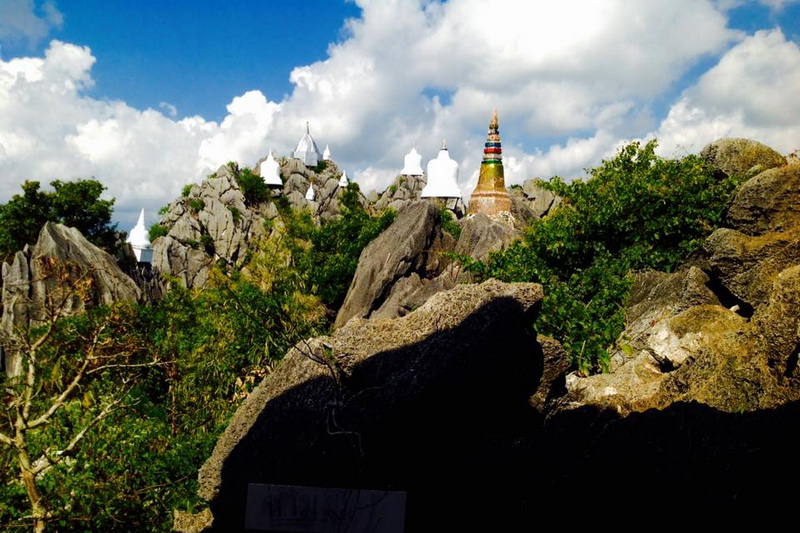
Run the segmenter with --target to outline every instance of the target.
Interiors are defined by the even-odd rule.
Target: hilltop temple
[[[437,158],[433,159],[428,163],[427,170],[427,183],[421,193],[421,198],[455,198],[460,199],[462,195],[459,187],[457,183],[458,173],[458,164],[455,160],[451,159],[444,139],[442,146],[439,152]]]
[[[416,176],[418,177],[423,175],[423,171],[421,165],[422,156],[417,152],[415,148],[412,148],[410,152],[404,156],[404,165],[400,175],[412,176]]]
[[[142,209],[136,225],[130,231],[126,242],[130,244],[138,263],[152,263],[153,251],[149,237],[149,233],[145,226],[144,217],[144,209]]]
[[[299,141],[295,150],[293,153],[293,157],[302,161],[306,167],[311,167],[317,166],[320,160],[322,160],[322,156],[314,140],[310,134],[308,122],[306,124],[306,132]]]
[[[278,162],[274,159],[272,151],[271,149],[268,156],[269,157],[261,163],[259,171],[262,178],[267,186],[273,188],[279,188],[283,186],[283,183],[280,176],[280,170]]]
[[[481,213],[491,215],[503,212],[510,212],[512,203],[504,182],[504,170],[502,160],[502,151],[499,130],[499,123],[496,108],[490,122],[477,186],[472,194],[469,205],[469,214]]]

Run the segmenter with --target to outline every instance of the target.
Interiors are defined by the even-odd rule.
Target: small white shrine
[[[272,150],[271,149],[266,160],[263,161],[260,166],[260,174],[266,185],[270,187],[282,187],[283,185],[280,175],[280,170],[279,165],[273,156]]]
[[[144,211],[142,208],[137,223],[130,231],[126,242],[130,244],[138,263],[152,263],[153,251],[149,237],[149,233],[145,226],[144,217]]]
[[[326,144],[325,150],[323,151],[323,155],[322,157],[324,161],[330,161],[331,159],[331,153],[329,149],[329,146]]]
[[[461,198],[461,192],[457,183],[458,175],[458,163],[451,159],[444,140],[443,144],[438,154],[437,158],[431,160],[427,166],[427,183],[421,193],[421,198]]]
[[[298,143],[296,148],[293,153],[293,157],[300,160],[308,167],[313,167],[318,164],[322,157],[314,140],[311,136],[308,123],[306,123],[306,132]]]
[[[414,176],[423,176],[423,171],[421,165],[422,156],[417,152],[415,148],[412,148],[410,152],[404,156],[404,166],[401,172],[401,175]]]
[[[315,193],[311,184],[310,183],[308,190],[307,190],[305,195],[305,199],[309,201],[314,201],[315,199]]]
[[[338,183],[338,186],[342,188],[346,188],[348,186],[349,182],[348,177],[347,179],[346,171],[343,171],[342,175]]]

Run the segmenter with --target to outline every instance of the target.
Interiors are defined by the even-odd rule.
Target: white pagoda
[[[306,132],[298,143],[296,148],[293,153],[293,157],[300,160],[308,167],[312,167],[318,164],[322,157],[314,140],[310,134],[308,122],[306,124]]]
[[[323,151],[323,155],[322,157],[324,161],[330,161],[331,159],[331,153],[328,145],[326,144],[325,150]]]
[[[307,190],[305,195],[305,199],[309,201],[314,201],[315,199],[315,193],[311,184],[310,183],[308,190]]]
[[[280,170],[279,165],[273,156],[272,150],[271,149],[266,160],[263,161],[260,166],[260,174],[266,185],[270,187],[282,187],[283,185],[280,175]]]
[[[128,237],[126,242],[130,244],[138,263],[152,263],[153,251],[149,237],[149,233],[145,226],[144,217],[144,211],[142,208],[136,226],[130,230]]]
[[[445,140],[438,154],[437,158],[431,160],[427,166],[427,183],[421,193],[421,198],[461,198],[461,192],[457,183],[458,175],[458,163],[450,158]]]
[[[423,171],[421,165],[421,155],[417,152],[415,148],[412,148],[410,152],[404,156],[404,166],[401,172],[401,175],[414,176],[423,176]]]
[[[347,179],[346,171],[343,171],[342,175],[338,183],[338,186],[342,188],[346,188],[348,186],[349,182],[348,177]]]

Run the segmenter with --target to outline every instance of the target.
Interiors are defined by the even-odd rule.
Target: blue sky
[[[52,180],[96,176],[117,200],[117,218],[122,229],[132,225],[141,206],[154,223],[157,209],[175,198],[184,184],[197,181],[230,159],[251,167],[271,149],[287,156],[308,120],[319,147],[329,144],[335,160],[367,190],[384,188],[401,168],[403,155],[414,145],[428,162],[446,136],[452,156],[460,162],[459,182],[466,197],[474,186],[486,127],[493,106],[499,110],[508,182],[515,183],[531,177],[578,177],[630,140],[658,137],[663,155],[691,154],[720,136],[743,136],[757,139],[785,153],[800,149],[800,2],[789,0],[742,1],[736,0],[565,1],[461,0],[254,1],[0,0],[0,202],[15,194],[24,179]]]

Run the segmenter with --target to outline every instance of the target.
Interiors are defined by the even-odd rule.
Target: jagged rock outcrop
[[[242,528],[248,483],[262,483],[402,490],[413,491],[415,502],[407,517],[409,527],[419,527],[433,515],[445,515],[477,499],[470,483],[459,482],[484,475],[498,477],[516,440],[506,434],[528,426],[529,398],[542,372],[535,367],[542,362],[531,327],[543,294],[538,284],[506,284],[491,280],[479,285],[463,285],[434,296],[421,308],[400,319],[354,319],[330,336],[303,341],[290,351],[281,366],[263,380],[236,413],[199,475],[201,497],[210,502],[216,531],[236,531]],[[431,484],[431,468],[449,483],[445,496]]]
[[[166,236],[154,240],[153,266],[166,275],[177,277],[184,286],[191,287],[204,287],[211,268],[216,261],[222,261],[231,266],[240,266],[246,258],[248,247],[266,233],[264,221],[277,215],[277,210],[271,210],[265,205],[263,210],[250,209],[245,204],[245,198],[236,180],[237,167],[225,165],[199,185],[192,186],[187,195],[170,204],[160,223],[168,232]]]
[[[11,263],[2,263],[2,303],[3,313],[0,322],[0,341],[4,346],[3,364],[7,375],[17,375],[19,359],[10,347],[10,340],[16,328],[24,330],[46,319],[46,312],[56,312],[53,306],[58,306],[58,313],[65,315],[83,311],[87,305],[109,304],[119,301],[137,301],[141,293],[132,279],[122,272],[113,257],[91,243],[76,229],[49,222],[43,226],[36,244],[16,253]]]
[[[728,211],[727,219],[732,228],[751,236],[762,235],[768,232],[783,232],[800,225],[800,160],[793,159],[791,163],[767,170],[748,180],[737,193]]]
[[[471,276],[450,256],[451,252],[479,259],[485,258],[489,252],[500,249],[519,236],[519,231],[508,225],[493,220],[483,214],[467,216],[459,221],[461,232],[457,239],[442,229],[441,213],[435,201],[422,200],[401,203],[401,210],[393,224],[364,249],[348,293],[336,319],[335,326],[339,327],[355,316],[363,318],[369,317],[392,318],[402,316],[422,305],[433,295],[461,283],[471,281]]]
[[[738,175],[753,176],[768,169],[783,165],[786,161],[784,157],[774,150],[759,142],[747,139],[737,138],[723,138],[711,143],[703,148],[700,155],[719,171],[727,175]]]
[[[337,315],[335,326],[340,327],[353,317],[367,317],[380,314],[385,317],[398,316],[396,309],[400,305],[396,298],[391,299],[392,290],[408,292],[410,280],[416,288],[422,280],[432,279],[442,272],[448,261],[443,252],[454,250],[455,243],[452,237],[441,230],[441,215],[433,203],[426,201],[417,201],[406,204],[391,225],[362,251],[356,272],[344,302]],[[435,291],[450,287],[437,285]],[[402,283],[397,283],[406,278],[414,278]]]
[[[236,179],[242,171],[235,165],[224,165],[198,185],[191,186],[184,196],[169,205],[160,223],[167,231],[167,235],[154,240],[154,267],[166,275],[177,277],[186,287],[204,287],[211,268],[215,263],[222,262],[229,266],[240,267],[246,259],[251,248],[269,232],[264,223],[278,216],[278,209],[274,200],[283,195],[291,208],[308,210],[316,222],[334,219],[341,211],[340,198],[344,189],[338,185],[342,174],[334,162],[328,161],[320,165],[319,171],[307,167],[296,158],[279,158],[280,172],[284,180],[283,190],[273,191],[273,199],[254,205],[249,204]],[[306,200],[306,192],[311,186],[315,194],[314,200]],[[358,192],[355,200],[365,205],[367,200]]]

